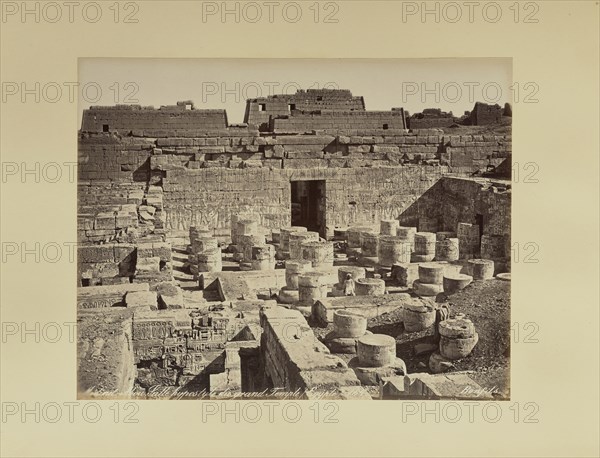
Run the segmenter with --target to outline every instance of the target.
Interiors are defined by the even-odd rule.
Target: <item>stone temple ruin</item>
[[[229,124],[225,110],[198,110],[190,100],[156,108],[136,106],[92,107],[84,111],[78,142],[78,384],[80,396],[225,398],[260,393],[267,397],[283,390],[304,398],[363,399],[491,397],[471,362],[485,359],[487,353],[477,356],[478,347],[495,345],[484,329],[500,312],[471,316],[468,307],[496,293],[510,296],[510,268],[511,148],[510,119],[503,110],[477,103],[473,116],[455,118],[439,110],[426,111],[426,116],[411,116],[400,107],[385,111],[366,111],[364,100],[347,90],[311,90],[247,101],[244,124]]]

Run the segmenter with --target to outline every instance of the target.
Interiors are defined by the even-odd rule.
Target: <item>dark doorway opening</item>
[[[483,215],[481,214],[476,214],[475,219],[477,224],[479,228],[479,234],[480,238],[483,234],[484,230],[484,224]]]
[[[103,124],[103,132],[109,132],[109,125],[107,124]]]
[[[318,232],[324,239],[326,236],[326,197],[325,180],[310,180],[306,181],[291,181],[291,205],[292,213],[291,217],[292,225],[307,227],[308,230]]]

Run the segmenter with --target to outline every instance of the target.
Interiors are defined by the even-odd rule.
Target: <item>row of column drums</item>
[[[459,241],[455,233],[445,232],[434,233],[430,232],[418,232],[416,227],[409,227],[399,226],[398,220],[383,220],[380,224],[380,229],[370,226],[356,226],[348,228],[345,235],[349,251],[360,252],[360,257],[366,260],[370,259],[381,266],[390,267],[397,263],[428,262],[433,260],[448,261],[454,261],[459,259]]]
[[[285,265],[285,272],[286,286],[281,289],[278,296],[281,303],[296,304],[304,306],[311,306],[317,301],[327,297],[330,289],[329,282],[330,276],[329,272],[316,270],[314,265],[308,260],[286,260]],[[332,288],[338,291],[338,295],[342,295],[345,281],[349,273],[355,282],[355,295],[360,296],[377,296],[385,294],[385,283],[384,279],[366,278],[366,269],[358,266],[341,266],[337,269],[338,283]]]
[[[502,235],[479,235],[479,225],[464,223],[458,223],[457,232],[442,231],[438,232],[419,232],[416,227],[410,227],[400,226],[398,220],[381,220],[379,230],[372,226],[353,226],[345,230],[336,231],[337,235],[346,240],[349,251],[360,255],[363,260],[372,262],[388,268],[399,263],[442,261],[456,261],[460,259],[471,259],[475,258],[496,259],[505,258],[510,250],[508,238]]]

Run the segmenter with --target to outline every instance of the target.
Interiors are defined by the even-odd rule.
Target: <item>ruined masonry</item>
[[[472,111],[459,117],[434,108],[411,115],[402,108],[369,112],[363,98],[345,90],[309,90],[248,100],[243,124],[229,124],[226,111],[198,109],[190,100],[158,108],[127,105],[86,109],[78,136],[78,386],[80,397],[223,398],[261,392],[287,391],[303,399],[463,398],[462,393],[482,393],[471,376],[453,369],[478,349],[477,323],[443,304],[477,284],[510,280],[511,137],[509,109],[477,103]],[[372,324],[391,316],[403,340],[415,338],[415,355],[423,352],[417,341],[428,338],[429,364],[414,373],[410,357],[398,355],[399,338]]]

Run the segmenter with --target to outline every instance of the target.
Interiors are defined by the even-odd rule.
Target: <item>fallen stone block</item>
[[[125,301],[126,307],[143,307],[147,306],[154,310],[158,309],[158,299],[156,291],[135,291],[126,293],[125,297]]]

